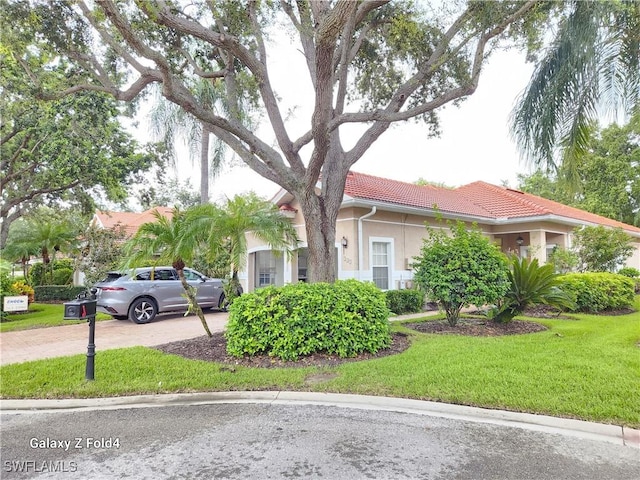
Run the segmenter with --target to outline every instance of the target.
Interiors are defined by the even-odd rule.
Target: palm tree
[[[42,283],[47,278],[46,272],[49,271],[49,278],[53,279],[53,265],[57,252],[71,252],[78,244],[78,230],[67,221],[54,219],[48,220],[39,217],[26,219],[23,224],[14,230],[10,236],[3,254],[16,260],[22,261],[24,267],[32,255],[40,255],[45,268]]]
[[[523,153],[538,167],[544,167],[548,170],[556,169],[556,148],[561,147],[563,170],[570,181],[576,182],[576,159],[585,153],[599,113],[604,107],[615,113],[624,112],[629,115],[640,106],[640,3],[635,0],[609,1],[584,1],[574,0],[560,4],[561,14],[556,35],[540,60],[524,93],[518,100],[512,114],[512,133]]]
[[[225,145],[219,138],[215,138],[213,155],[210,160],[210,146],[211,132],[207,126],[188,113],[178,105],[168,101],[158,94],[157,102],[150,115],[151,126],[154,134],[161,138],[174,162],[176,153],[173,147],[175,140],[179,137],[185,138],[192,159],[196,157],[196,153],[199,149],[200,175],[200,203],[204,204],[209,202],[209,180],[216,177],[222,169],[225,150]],[[204,105],[211,109],[220,106],[222,95],[212,80],[202,79],[194,87],[196,97]]]
[[[125,246],[125,257],[124,268],[130,268],[157,255],[156,263],[170,263],[176,271],[189,301],[190,308],[197,314],[208,336],[212,336],[202,310],[197,302],[194,290],[188,283],[184,275],[185,264],[192,261],[200,245],[197,237],[189,234],[187,214],[175,207],[170,218],[165,217],[157,211],[153,213],[155,221],[142,224],[134,236]]]
[[[262,240],[273,249],[289,251],[297,247],[298,239],[296,232],[290,221],[283,216],[276,205],[259,197],[254,192],[244,195],[237,195],[232,199],[228,199],[222,208],[210,204],[197,206],[189,211],[193,236],[202,235],[206,238],[210,257],[214,258],[223,252],[229,256],[231,279],[228,291],[233,295],[239,290],[238,272],[246,265],[247,249],[247,241],[246,234],[251,233],[256,237]]]

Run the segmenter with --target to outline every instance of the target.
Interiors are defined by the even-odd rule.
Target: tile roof
[[[440,212],[468,216],[483,217],[493,220],[505,220],[522,218],[555,216],[576,222],[598,224],[613,227],[620,227],[631,232],[640,233],[640,228],[626,224],[537,196],[511,189],[479,181],[453,189],[430,185],[422,186],[350,171],[345,184],[345,194],[353,198],[368,200],[419,208],[432,209],[436,207]]]
[[[172,208],[166,207],[155,207],[141,213],[127,212],[102,211],[97,210],[94,217],[94,221],[97,221],[103,228],[108,229],[113,228],[119,225],[123,226],[128,236],[134,235],[142,224],[155,221],[156,219],[154,215],[155,211],[166,217],[172,216]]]
[[[503,218],[533,217],[551,215],[565,218],[585,223],[597,224],[612,227],[617,227],[640,234],[640,228],[557,202],[517,190],[497,186],[484,182],[478,181],[455,189],[470,200],[488,210],[496,219]]]
[[[492,217],[491,213],[479,205],[473,203],[464,197],[456,193],[454,189],[429,185],[418,185],[349,171],[345,186],[345,194],[350,197],[426,209],[436,209],[443,212],[460,213],[467,215],[483,217]]]

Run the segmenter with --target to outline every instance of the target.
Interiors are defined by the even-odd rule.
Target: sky
[[[442,135],[438,138],[428,138],[426,125],[410,121],[392,126],[353,167],[354,171],[412,183],[420,178],[450,186],[457,186],[480,180],[499,185],[505,182],[512,187],[517,187],[517,173],[528,173],[528,168],[521,160],[515,144],[509,136],[508,118],[517,97],[524,90],[534,66],[525,63],[525,53],[512,50],[495,52],[484,66],[477,90],[458,107],[448,105],[439,110]],[[300,134],[308,123],[313,95],[310,84],[305,85],[306,76],[300,62],[301,52],[285,50],[270,63],[274,86],[282,99],[284,111],[292,112],[286,121],[293,131]],[[236,159],[210,186],[210,199],[216,201],[252,190],[268,199],[277,193],[280,187],[261,177]],[[199,166],[189,161],[186,154],[181,156],[180,179],[189,179],[195,189],[199,184]],[[263,139],[273,138],[268,129],[262,127]]]

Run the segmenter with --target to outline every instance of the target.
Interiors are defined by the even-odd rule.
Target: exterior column
[[[529,247],[529,254],[532,259],[537,258],[540,265],[545,264],[547,259],[546,258],[546,235],[545,231],[541,230],[531,231],[529,233],[530,242]]]

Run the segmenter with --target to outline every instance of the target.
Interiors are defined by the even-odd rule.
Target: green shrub
[[[53,271],[53,280],[52,285],[67,285],[72,283],[73,279],[73,270],[69,268],[60,268]]]
[[[616,273],[631,278],[635,278],[640,277],[640,270],[630,267],[626,267],[621,269]]]
[[[442,230],[428,229],[429,236],[423,242],[420,256],[414,257],[415,281],[426,292],[430,299],[437,301],[440,307],[445,311],[448,322],[452,327],[456,325],[462,308],[471,305],[481,306],[494,303],[504,296],[509,288],[507,258],[496,246],[489,241],[475,225],[468,229],[463,222],[450,224],[451,236]]]
[[[630,267],[624,267],[616,273],[630,278],[634,281],[635,285],[635,293],[640,295],[640,270]]]
[[[67,301],[75,299],[79,293],[85,292],[87,288],[68,285],[43,285],[43,286],[34,286],[35,296],[35,302],[60,301]]]
[[[333,283],[294,284],[281,287],[268,287],[240,296],[231,304],[229,319],[225,333],[228,353],[234,356],[265,354],[287,360],[292,360],[317,352],[324,352],[342,357],[351,357],[363,352],[375,352],[390,345],[391,340],[387,309],[384,294],[372,284],[359,282],[355,280],[346,280]]]
[[[418,289],[405,289],[403,290],[390,290],[385,292],[386,302],[388,309],[398,315],[409,313],[416,313],[422,311],[425,293]]]
[[[595,313],[602,311],[619,309],[631,307],[634,302],[634,282],[629,278],[621,275],[604,272],[589,272],[585,273],[575,273],[563,275],[560,280],[560,289],[576,297],[576,311]]]
[[[59,260],[54,260],[51,265],[46,265],[42,263],[37,263],[32,266],[29,271],[29,283],[32,285],[65,285],[68,283],[73,271],[73,261],[69,259],[61,259]],[[56,273],[61,271],[64,273]],[[59,281],[63,283],[58,283]]]

